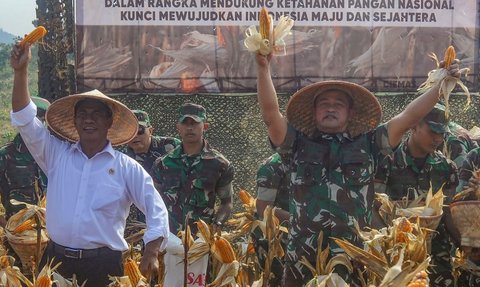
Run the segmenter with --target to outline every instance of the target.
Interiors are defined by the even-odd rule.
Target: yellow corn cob
[[[246,191],[244,190],[240,190],[239,193],[239,197],[243,204],[249,204],[254,200],[252,196]]]
[[[444,59],[445,64],[445,68],[448,68],[452,63],[456,56],[456,54],[455,50],[453,46],[449,46],[446,50],[445,52]]]
[[[216,236],[214,240],[214,244],[212,246],[212,252],[213,254],[220,262],[225,263],[230,263],[234,261],[235,259],[235,254],[233,249],[230,243],[224,238],[220,236]]]
[[[206,241],[209,241],[211,237],[211,234],[209,226],[202,220],[200,219],[196,222],[198,230],[202,235]]]
[[[35,222],[33,218],[31,218],[25,221],[21,224],[16,227],[13,231],[13,233],[21,233],[27,230],[32,230],[35,223]]]
[[[43,26],[38,26],[23,39],[22,40],[19,44],[22,47],[24,47],[27,43],[31,45],[32,44],[33,44],[42,38],[46,35],[47,31]]]
[[[413,227],[411,223],[408,219],[404,218],[402,218],[397,226],[397,231],[405,232],[410,233],[413,231]]]
[[[127,258],[124,264],[124,272],[128,277],[132,286],[137,286],[137,285],[141,278],[143,278],[143,277],[136,262],[132,259],[131,258]]]
[[[44,276],[39,277],[35,283],[34,287],[48,287],[52,286],[52,281],[48,276],[44,275]]]
[[[267,9],[264,7],[262,7],[260,14],[259,26],[260,34],[262,37],[262,39],[269,39],[270,29],[270,24],[271,26],[270,19]]]
[[[52,284],[52,280],[47,276],[42,276],[36,281],[35,286],[36,287],[50,287]]]

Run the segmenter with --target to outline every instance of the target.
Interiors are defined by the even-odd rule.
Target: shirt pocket
[[[324,179],[326,175],[326,161],[328,157],[329,150],[327,146],[311,143],[309,144],[305,144],[303,149],[298,152],[297,159],[297,166],[296,173],[293,177],[293,183],[297,185],[308,185],[306,186],[316,185],[320,184]]]
[[[373,178],[373,161],[366,153],[358,152],[344,152],[342,160],[342,172],[344,177],[344,181],[347,186],[355,186],[366,185],[372,182]]]

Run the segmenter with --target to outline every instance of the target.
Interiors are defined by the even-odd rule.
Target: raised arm
[[[390,146],[393,147],[397,146],[400,142],[404,134],[430,112],[439,99],[439,94],[440,80],[432,88],[409,103],[403,111],[388,122],[388,133]],[[449,75],[459,77],[459,63],[456,59],[455,62],[447,69]]]
[[[287,130],[287,121],[280,112],[276,93],[271,76],[269,64],[272,57],[272,55],[264,56],[260,54],[256,54],[257,70],[257,96],[264,123],[266,124],[268,130],[268,134],[271,141],[276,147],[282,144],[285,138]]]
[[[30,47],[27,43],[23,49],[18,45],[14,46],[11,53],[11,58],[10,60],[11,66],[14,70],[14,80],[12,94],[12,108],[13,112],[20,111],[28,105],[30,101],[30,97],[28,87],[28,75],[27,73],[29,61],[31,60],[31,52]]]

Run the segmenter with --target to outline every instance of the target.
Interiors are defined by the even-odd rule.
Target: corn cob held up
[[[31,45],[35,43],[46,35],[47,31],[43,26],[38,26],[24,38],[22,40],[19,44],[22,48],[25,47],[26,44],[30,44]]]

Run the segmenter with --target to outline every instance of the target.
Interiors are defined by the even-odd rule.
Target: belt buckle
[[[64,251],[64,256],[68,258],[79,259],[83,258],[82,257],[82,250],[67,248],[65,248]]]

